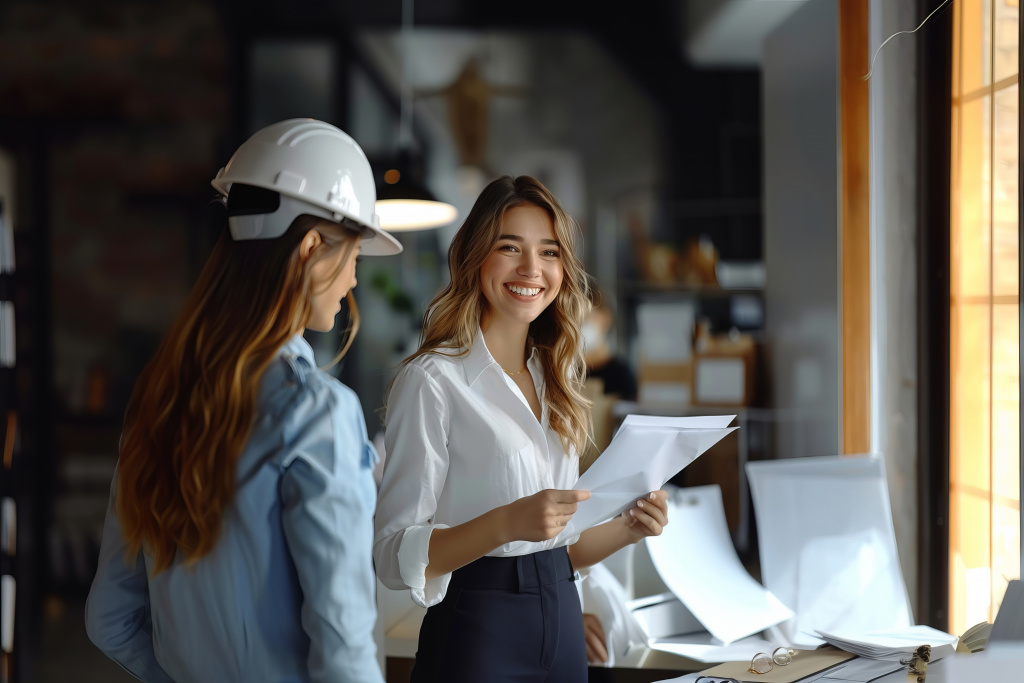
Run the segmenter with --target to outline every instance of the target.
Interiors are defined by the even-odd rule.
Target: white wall
[[[781,412],[775,439],[778,458],[841,453],[841,311],[839,205],[838,21],[836,0],[811,0],[766,39],[764,59],[766,264],[768,276],[766,292],[767,339],[770,344],[775,407]],[[917,480],[916,101],[915,39],[900,37],[889,43],[879,57],[870,84],[871,164],[871,355],[872,361],[871,450],[885,456],[894,526],[904,578],[915,612],[917,600]],[[871,0],[871,51],[893,32],[915,24],[915,4]]]
[[[871,398],[872,451],[884,454],[900,561],[913,610],[917,614],[918,529],[917,358],[917,221],[916,36],[899,36],[887,44],[876,60],[870,82],[871,218],[872,359]],[[870,0],[870,43],[872,53],[889,35],[919,24],[916,4],[881,0]]]
[[[838,220],[838,161],[837,0],[810,0],[766,38],[763,63],[764,159],[765,188],[766,338],[769,345],[773,402],[777,415],[775,457],[835,455],[840,447],[840,312]]]
[[[597,223],[595,206],[628,190],[656,186],[663,173],[664,121],[657,107],[604,48],[588,34],[576,31],[479,31],[425,28],[415,29],[408,45],[411,57],[406,76],[417,94],[414,116],[431,140],[431,156],[427,182],[439,197],[454,204],[464,219],[489,176],[480,178],[476,189],[460,181],[460,171],[444,96],[433,95],[455,80],[468,58],[479,57],[484,81],[499,88],[520,88],[521,94],[499,94],[490,98],[487,161],[490,174],[536,174],[587,229],[585,240],[598,238],[590,228]],[[397,90],[402,78],[400,33],[394,30],[362,33],[359,44],[383,77]],[[441,246],[446,249],[462,220],[441,230]]]

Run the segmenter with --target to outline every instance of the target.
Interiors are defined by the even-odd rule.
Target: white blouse
[[[446,528],[465,523],[491,510],[546,489],[571,489],[578,479],[578,457],[574,449],[567,455],[558,434],[549,427],[542,369],[536,348],[527,362],[543,410],[539,423],[520,389],[489,353],[479,329],[469,354],[461,358],[431,353],[419,357],[401,368],[391,389],[385,421],[386,460],[377,504],[373,553],[377,574],[384,585],[397,591],[408,587],[415,602],[426,608],[442,601],[452,574],[425,580],[430,534],[434,528]],[[576,542],[578,536],[541,542],[515,541],[487,554],[496,557],[524,555]]]

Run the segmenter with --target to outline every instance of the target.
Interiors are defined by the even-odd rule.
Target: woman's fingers
[[[554,489],[548,490],[551,500],[557,503],[570,504],[574,504],[589,499],[591,495],[590,491],[576,490],[559,490]]]
[[[658,522],[659,525],[663,526],[668,523],[667,506],[667,501],[661,499],[653,493],[642,499],[638,500],[636,504],[637,508],[641,510]]]
[[[513,527],[511,534],[518,540],[535,541],[549,540],[562,531],[577,509],[577,504],[591,496],[589,491],[547,489],[515,501],[510,520]]]
[[[603,663],[608,661],[608,657],[604,631],[602,625],[594,614],[584,613],[583,618],[588,661]]]
[[[645,530],[646,535],[661,535],[664,526],[650,515],[638,508],[634,508],[630,511],[638,526]]]
[[[592,634],[588,633],[586,637],[587,651],[587,657],[589,662],[604,663],[608,661],[607,651],[602,643]]]

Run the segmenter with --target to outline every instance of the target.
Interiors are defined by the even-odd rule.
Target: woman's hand
[[[648,536],[657,536],[661,534],[664,526],[668,523],[667,513],[668,509],[667,499],[668,495],[664,489],[648,493],[643,499],[638,500],[634,506],[621,514],[626,523],[626,527],[633,543],[637,542]]]
[[[596,615],[584,612],[583,617],[584,630],[588,662],[593,663],[606,663],[608,659],[607,647],[604,629]]]
[[[506,506],[506,530],[509,542],[517,540],[539,542],[554,538],[562,531],[577,509],[577,503],[586,500],[591,496],[590,491],[562,490],[548,489],[520,499]]]

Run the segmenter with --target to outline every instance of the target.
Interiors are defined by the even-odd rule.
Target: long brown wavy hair
[[[358,242],[358,233],[304,214],[293,221],[286,233],[277,239],[234,241],[225,227],[175,323],[137,380],[126,414],[119,454],[116,497],[117,511],[130,558],[135,558],[141,548],[153,556],[155,573],[170,567],[179,549],[190,564],[210,552],[219,538],[223,514],[235,495],[237,461],[247,442],[255,418],[260,378],[282,345],[306,327],[312,313],[312,296],[335,280]],[[358,328],[358,310],[349,291],[349,324],[337,362],[347,351]],[[302,259],[298,245],[312,228],[320,234],[324,244]],[[341,256],[337,268],[322,282],[312,274],[315,263]]]
[[[480,285],[480,268],[498,240],[505,213],[518,206],[532,205],[544,210],[552,220],[564,273],[561,287],[555,299],[529,326],[529,336],[539,355],[546,386],[545,399],[550,411],[549,423],[558,435],[567,454],[572,446],[581,455],[592,433],[591,402],[582,393],[585,371],[580,328],[590,308],[587,275],[575,252],[580,235],[579,227],[544,185],[529,175],[514,177],[504,176],[494,180],[483,190],[449,247],[448,256],[451,281],[431,302],[425,314],[419,349],[403,361],[403,365],[427,353],[464,357],[468,354],[488,304]]]

